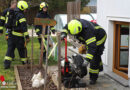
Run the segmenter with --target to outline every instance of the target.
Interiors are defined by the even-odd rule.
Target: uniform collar
[[[43,14],[47,14],[47,12],[40,11],[42,12],[39,13]]]
[[[24,13],[23,12],[23,11],[18,8],[16,8],[15,11],[18,12]]]

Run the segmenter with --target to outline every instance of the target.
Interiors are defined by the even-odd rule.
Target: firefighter
[[[42,2],[40,5],[39,11],[36,16],[36,18],[47,18],[51,19],[50,15],[48,13],[48,4],[46,2]],[[41,40],[42,40],[40,36],[42,34],[42,30],[43,30],[41,25],[36,25],[35,28],[36,33],[38,36],[38,40],[40,44],[40,49],[41,47]],[[45,32],[44,38],[45,38],[46,41],[47,39],[47,34],[48,28],[47,26],[44,32]],[[46,60],[46,51],[44,47],[43,54],[43,60]],[[51,31],[54,35],[55,31],[54,27],[51,27]]]
[[[5,23],[7,13],[11,12],[10,11],[10,10],[14,10],[17,6],[17,2],[15,1],[11,1],[11,6],[3,11],[2,15],[0,19],[0,32],[2,35],[3,31],[3,30]],[[12,28],[6,28],[6,34],[5,38],[7,41],[10,33],[11,35],[11,32],[10,32]],[[14,61],[14,56],[15,58],[14,54],[15,53],[12,53],[13,59]]]
[[[27,60],[26,56],[25,41],[26,39],[26,42],[29,42],[30,38],[29,40],[29,35],[27,31],[27,26],[26,19],[24,15],[24,13],[28,7],[28,5],[26,1],[19,1],[17,5],[17,8],[15,10],[15,15],[16,15],[14,19],[13,17],[14,26],[12,30],[11,29],[11,33],[8,39],[8,49],[5,57],[4,64],[4,68],[6,69],[10,68],[11,62],[13,57],[11,53],[14,53],[14,49],[17,48],[19,53],[19,55],[21,59],[22,64],[25,64]],[[5,20],[8,22],[8,19]]]
[[[100,70],[100,66],[101,68],[102,66],[101,61],[101,55],[103,54],[104,48],[104,44],[107,36],[106,33],[103,28],[96,24],[95,26],[93,23],[92,23],[86,20],[82,19],[75,19],[73,20],[72,20],[64,27],[62,32],[61,34],[61,38],[62,40],[66,37],[68,33],[72,35],[76,38],[81,42],[86,45],[87,52],[84,65],[88,66],[89,61],[90,63],[89,73],[90,75],[90,83],[91,85],[96,84],[96,81],[98,77],[99,71],[102,71],[102,68]]]
[[[0,18],[0,32],[2,35],[3,31],[3,30],[5,23],[7,13],[11,10],[14,10],[17,6],[17,2],[16,1],[12,1],[11,4],[11,6],[3,11],[2,16]],[[7,41],[8,37],[8,33],[9,35],[8,29],[12,29],[11,28],[7,28],[6,35],[5,39],[6,38]]]

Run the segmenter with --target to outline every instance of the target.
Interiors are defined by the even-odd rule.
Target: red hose
[[[67,38],[64,38],[65,42],[65,71],[68,72],[69,70],[68,69],[68,65],[67,52]]]
[[[68,62],[67,55],[67,40],[68,39],[64,38],[65,42],[65,62]]]

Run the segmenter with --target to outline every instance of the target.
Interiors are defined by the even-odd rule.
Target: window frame
[[[129,27],[129,23],[125,22],[119,22],[115,21],[114,24],[114,33],[113,46],[113,72],[114,72],[124,78],[128,80],[128,74],[121,71],[128,71],[128,68],[120,67],[120,46],[121,48],[120,43],[120,32],[121,34],[120,29],[120,25],[128,25]]]

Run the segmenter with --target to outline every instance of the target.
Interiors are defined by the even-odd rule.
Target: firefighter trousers
[[[90,80],[97,80],[99,72],[103,71],[103,66],[101,56],[103,54],[104,48],[104,42],[103,44],[97,47],[97,50],[93,58],[94,59],[90,61],[90,66],[89,70]]]
[[[10,37],[9,35],[8,43],[8,47],[7,52],[5,58],[5,60],[13,61],[12,60],[14,56],[14,52],[15,48],[17,48],[19,55],[21,59],[21,61],[22,61],[26,62],[27,58],[26,59],[27,55],[27,50],[25,46],[25,42],[24,37],[15,36],[11,35]]]

